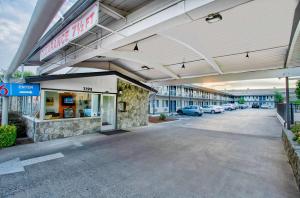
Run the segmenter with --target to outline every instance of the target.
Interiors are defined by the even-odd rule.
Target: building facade
[[[237,103],[242,97],[244,100],[246,105],[250,107],[255,103],[259,105],[266,105],[271,108],[275,108],[275,99],[274,95],[275,91],[279,91],[285,97],[285,89],[258,89],[236,90],[224,91],[224,92],[197,86],[185,85],[179,85],[177,86],[160,86],[155,88],[158,92],[155,94],[151,94],[149,100],[149,114],[170,113],[175,113],[179,109],[189,105],[195,105],[199,106],[210,105],[220,105],[228,103]],[[290,99],[291,101],[295,100],[295,89],[290,89]]]
[[[38,83],[40,87],[40,96],[23,96],[23,114],[27,127],[27,136],[31,138],[36,142],[85,134],[90,133],[103,132],[118,129],[126,129],[134,127],[145,126],[148,124],[148,104],[149,92],[157,92],[150,87],[117,72],[104,72],[84,73],[44,76],[37,76],[25,78],[27,83]]]
[[[246,95],[236,96],[234,97],[234,101],[237,102],[242,98],[243,98],[245,102],[244,104],[248,105],[250,107],[254,104],[258,104],[259,106],[264,105],[266,105],[271,108],[274,108],[275,106],[274,94],[257,95],[249,94],[251,95]]]
[[[168,113],[174,113],[179,109],[189,105],[196,105],[200,106],[209,105],[220,105],[228,103],[234,103],[234,96],[230,94],[211,89],[206,88],[202,87],[187,85],[179,85],[175,86],[164,86],[154,87],[158,91],[156,94],[152,94],[149,99],[149,114]]]
[[[244,99],[246,105],[248,105],[250,107],[255,103],[259,105],[259,106],[264,105],[266,105],[272,108],[276,107],[275,106],[275,96],[274,98],[275,91],[277,91],[282,94],[283,97],[285,97],[285,89],[248,89],[244,90],[231,90],[226,92],[233,95],[234,95],[234,101],[237,102],[242,98]],[[296,100],[295,91],[294,87],[293,89],[292,87],[290,90],[290,101],[292,101]]]

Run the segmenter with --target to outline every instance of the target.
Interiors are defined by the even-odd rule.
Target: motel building
[[[64,0],[38,1],[22,41],[14,58],[4,75],[4,90],[13,91],[12,85],[19,87],[16,96],[24,97],[23,107],[28,129],[27,134],[36,141],[41,141],[83,134],[142,126],[148,125],[149,105],[155,114],[155,109],[149,102],[149,95],[155,95],[157,87],[171,86],[176,89],[169,98],[161,91],[157,94],[159,111],[164,111],[170,104],[163,104],[162,100],[172,99],[172,111],[189,104],[222,104],[233,101],[232,95],[210,90],[193,89],[180,86],[201,83],[273,78],[286,78],[300,76],[300,71],[298,54],[300,49],[299,12],[300,7],[297,1],[275,0],[259,0],[255,1],[241,0],[216,1],[210,0],[138,0],[111,1],[103,0],[76,1],[53,26],[49,25],[64,2]],[[38,76],[26,78],[23,84],[13,85],[10,80],[11,76],[16,69],[28,66],[38,66]],[[5,91],[2,100],[2,124],[8,123],[8,97],[15,93]],[[78,68],[87,68],[98,69],[100,72],[78,73],[73,72]],[[157,103],[157,99],[153,99],[152,104]]]
[[[126,129],[141,126],[146,126],[148,123],[148,101],[149,93],[157,91],[133,79],[113,71],[104,72],[82,73],[30,77],[26,79],[26,83],[33,83],[41,88],[39,96],[24,96],[23,105],[25,105],[23,113],[27,126],[27,135],[35,141],[42,141],[90,133],[101,132],[119,129]]]

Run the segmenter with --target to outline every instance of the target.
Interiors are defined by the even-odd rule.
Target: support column
[[[155,114],[156,100],[156,93],[154,93],[152,107],[152,114],[154,115]]]
[[[290,111],[289,104],[290,106],[289,101],[289,81],[288,77],[285,77],[286,89],[286,108],[285,106],[286,110],[286,125],[287,129],[290,129],[291,122],[290,121]]]
[[[2,96],[2,116],[1,125],[7,125],[8,123],[8,106],[9,100],[8,96]],[[6,74],[3,79],[3,82],[6,83],[7,83],[9,78],[8,77]]]
[[[168,104],[169,116],[171,112],[171,110],[170,105],[171,107],[170,102],[170,96],[171,98],[170,93],[170,86],[168,86],[169,93],[168,102],[169,100]]]

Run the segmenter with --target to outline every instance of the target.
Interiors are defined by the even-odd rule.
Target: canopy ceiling
[[[211,0],[195,1],[190,0],[182,1],[167,1],[163,4],[166,8],[159,6],[163,2],[157,1],[139,2],[131,0],[126,0],[129,7],[123,14],[128,20],[123,23],[113,21],[110,16],[110,21],[104,24],[126,36],[113,35],[111,39],[102,40],[101,49],[94,50],[86,48],[90,47],[87,37],[93,37],[92,33],[83,39],[77,40],[78,46],[84,46],[85,50],[72,59],[62,62],[56,61],[57,65],[50,65],[49,62],[58,60],[58,56],[41,65],[41,73],[51,73],[64,67],[89,67],[109,70],[111,68],[103,63],[109,63],[120,70],[125,71],[146,82],[151,82],[176,80],[208,76],[224,75],[248,72],[280,69],[286,67],[295,67],[300,66],[300,47],[299,26],[295,31],[292,49],[288,54],[288,50],[291,46],[291,38],[295,13],[298,2],[297,0],[239,0],[215,1]],[[215,23],[208,23],[205,19],[210,13],[220,13],[222,20]],[[137,43],[139,51],[132,51]],[[122,5],[126,7],[124,2],[117,8],[122,10]],[[101,31],[98,27],[94,32]],[[289,53],[291,57],[286,60]],[[132,22],[131,26],[127,25]]]

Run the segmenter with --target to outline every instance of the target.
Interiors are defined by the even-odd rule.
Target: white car
[[[234,104],[230,103],[226,104],[223,104],[222,107],[226,110],[233,111],[231,110],[236,110],[236,108]]]
[[[239,104],[235,103],[231,104],[235,107],[235,111],[237,109],[239,109]]]
[[[216,113],[220,113],[224,112],[224,108],[220,107],[222,106],[212,105],[205,105],[207,106],[203,106],[203,111],[206,113],[212,113],[212,114]]]
[[[271,109],[272,107],[272,106],[267,104],[263,104],[259,107],[262,109]]]

